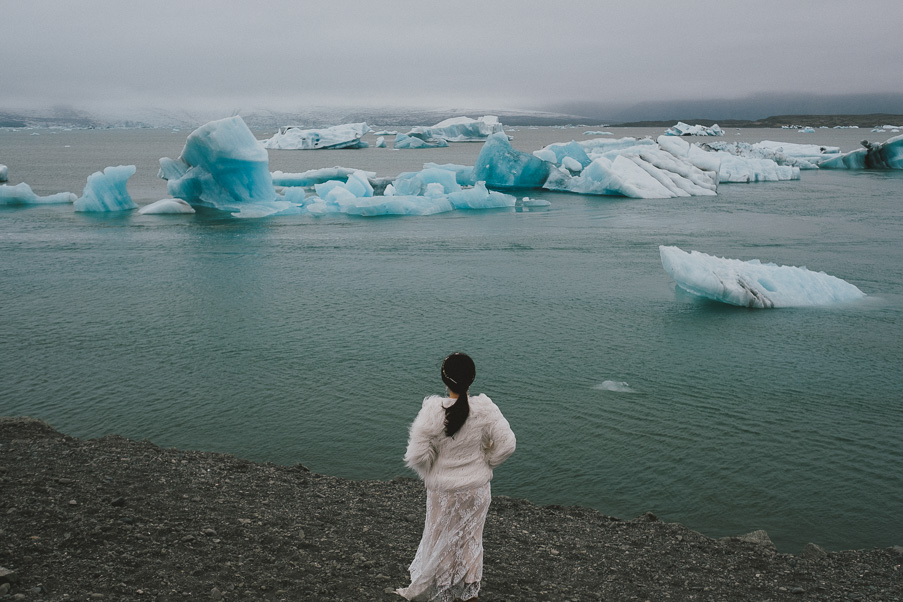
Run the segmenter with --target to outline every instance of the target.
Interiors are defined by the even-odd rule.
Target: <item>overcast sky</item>
[[[834,1],[635,0],[628,2],[549,0],[410,1],[392,0],[254,0],[0,0],[0,109],[63,104],[94,109],[105,106],[292,110],[316,105],[533,108],[561,101],[632,102],[703,98],[733,98],[759,93],[847,94],[856,92],[903,93],[903,0]]]

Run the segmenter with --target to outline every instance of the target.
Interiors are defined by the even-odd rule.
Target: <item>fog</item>
[[[816,4],[779,1],[728,2],[703,0],[606,3],[591,1],[542,2],[510,0],[420,3],[397,0],[382,1],[338,0],[329,2],[173,0],[127,3],[116,0],[36,0],[3,3],[4,32],[0,39],[0,110],[60,105],[121,111],[139,107],[202,108],[217,110],[293,110],[308,106],[407,106],[542,109],[582,103],[621,108],[637,104],[708,99],[727,101],[771,94],[805,97],[859,93],[903,93],[901,26],[903,5],[899,0],[871,0],[865,4],[825,0]]]

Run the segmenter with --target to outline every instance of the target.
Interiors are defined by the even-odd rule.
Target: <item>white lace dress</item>
[[[427,489],[426,519],[423,535],[414,559],[409,568],[411,579],[410,586],[395,591],[408,600],[450,602],[456,599],[467,600],[478,596],[482,576],[483,554],[482,538],[484,525],[491,500],[490,483],[473,489],[446,491]]]

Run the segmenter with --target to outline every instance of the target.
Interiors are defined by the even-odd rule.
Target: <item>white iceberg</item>
[[[8,168],[5,164],[0,164],[0,183],[9,181],[8,180]]]
[[[398,149],[414,149],[437,148],[448,147],[448,142],[442,138],[432,138],[409,135],[399,133],[396,135],[393,148]]]
[[[866,295],[855,286],[839,278],[820,272],[813,272],[803,267],[779,266],[770,263],[764,264],[757,260],[745,261],[715,257],[695,251],[688,253],[674,246],[659,246],[661,260],[665,270],[676,282],[679,287],[691,294],[731,305],[754,308],[805,307],[854,301],[862,298]]]
[[[742,183],[795,180],[800,178],[800,167],[785,165],[779,165],[772,159],[740,156],[723,151],[707,151],[697,145],[675,137],[662,135],[658,139],[658,144],[674,156],[687,161],[702,170],[717,172],[719,183]]]
[[[355,148],[364,148],[369,145],[360,139],[370,130],[369,126],[364,122],[345,124],[319,129],[307,129],[297,126],[287,126],[280,128],[279,132],[272,137],[263,141],[264,148],[274,150],[309,150]]]
[[[138,211],[139,214],[195,214],[194,208],[184,200],[178,199],[163,199],[142,207]]]
[[[673,136],[723,136],[724,132],[716,123],[710,127],[699,125],[690,125],[683,122],[679,122],[667,130],[664,135]]]
[[[436,138],[443,139],[449,142],[479,142],[484,141],[492,134],[503,132],[503,127],[496,116],[486,115],[476,119],[465,117],[457,117],[444,120],[432,126],[418,126],[411,129],[406,135],[426,140]]]
[[[899,135],[881,143],[869,143],[866,139],[862,141],[863,148],[832,158],[821,163],[820,167],[826,169],[903,169],[903,135]]]
[[[515,150],[511,145],[506,134],[499,132],[490,136],[479,153],[473,169],[473,176],[475,181],[484,181],[489,188],[538,188],[543,185],[554,168],[553,164],[526,153]]]
[[[35,194],[29,185],[25,182],[12,186],[4,184],[0,186],[0,205],[5,205],[9,206],[16,205],[55,204],[60,204],[73,203],[77,198],[75,194],[67,192],[58,193],[46,196],[39,196]]]
[[[336,180],[347,181],[348,177],[359,170],[352,168],[348,168],[337,166],[330,168],[323,168],[310,170],[299,173],[285,173],[281,171],[276,171],[271,174],[274,186],[291,187],[310,187],[331,180]],[[376,176],[375,172],[363,172],[371,179]]]
[[[839,154],[841,149],[836,146],[830,146],[781,142],[765,140],[753,144],[740,142],[729,142],[717,141],[705,142],[700,145],[704,150],[721,151],[737,156],[761,159],[769,159],[780,165],[796,166],[802,169],[818,169],[820,163]]]
[[[268,166],[268,155],[262,144],[256,139],[239,115],[205,124],[189,135],[179,159],[161,158],[159,176],[167,181],[167,190],[172,197],[182,199],[194,206],[208,207],[231,212],[238,217],[261,217],[292,209],[292,204],[277,195]]]
[[[132,165],[107,166],[102,172],[96,172],[89,176],[81,197],[74,201],[74,211],[79,212],[112,212],[130,210],[138,208],[127,191],[127,181],[136,171],[136,166]]]

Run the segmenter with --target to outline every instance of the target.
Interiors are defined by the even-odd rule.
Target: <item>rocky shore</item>
[[[42,421],[26,418],[0,418],[0,600],[141,600],[294,600],[341,601],[402,600],[390,591],[407,583],[407,570],[421,535],[425,496],[420,481],[401,477],[388,481],[350,481],[312,473],[304,467],[254,463],[228,455],[167,449],[114,436],[87,441],[65,436]],[[827,552],[811,544],[799,556],[777,553],[764,532],[717,540],[649,515],[623,521],[580,507],[538,506],[524,500],[495,496],[486,524],[484,581],[480,601],[679,600],[903,600],[903,548]]]

